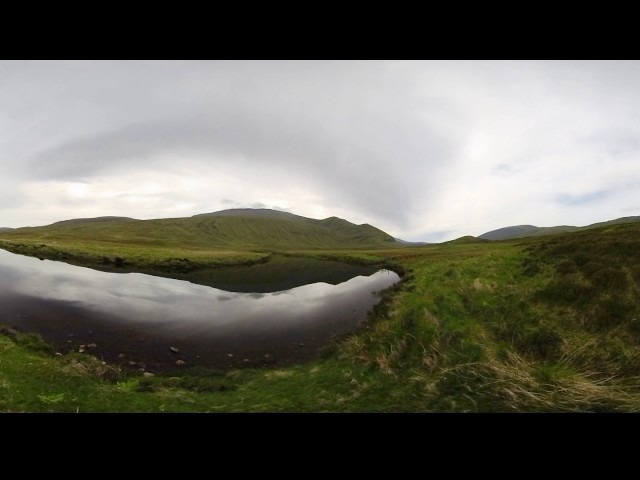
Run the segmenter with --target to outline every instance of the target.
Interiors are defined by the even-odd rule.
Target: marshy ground
[[[318,360],[287,368],[242,369],[220,372],[192,368],[149,377],[140,372],[123,372],[88,355],[75,353],[59,357],[35,336],[4,329],[0,339],[0,411],[61,412],[188,412],[284,411],[289,412],[387,412],[410,411],[496,412],[537,411],[548,412],[639,411],[640,403],[640,225],[630,224],[546,237],[496,242],[469,241],[410,248],[292,252],[297,255],[347,258],[355,262],[385,261],[393,263],[404,272],[404,280],[387,292],[365,328],[330,345]],[[141,252],[113,247],[108,252],[148,260],[149,264],[186,256],[170,249]],[[256,261],[270,252],[256,252],[215,257],[212,252],[197,251],[189,257],[211,263],[224,259]],[[56,245],[56,255],[107,256],[107,250]],[[18,247],[4,243],[7,250],[45,250],[24,239]]]

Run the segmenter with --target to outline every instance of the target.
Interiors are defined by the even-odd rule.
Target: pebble
[[[228,356],[226,357],[232,358],[235,356],[231,353],[230,353],[226,355]]]
[[[183,360],[177,360],[176,363],[176,365],[181,366],[186,364],[187,363]]]
[[[301,342],[297,345],[300,347],[304,347],[306,345],[302,342]]]
[[[97,346],[97,344],[95,343],[91,343],[86,346],[88,348],[96,348]]]
[[[169,349],[172,353],[177,354],[181,351],[177,348],[172,346],[170,347],[169,348]]]
[[[150,372],[144,372],[143,375],[145,377],[154,377],[154,374]]]
[[[118,358],[123,359],[127,356],[123,353],[120,353],[118,356]]]

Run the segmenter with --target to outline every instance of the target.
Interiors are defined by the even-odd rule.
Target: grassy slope
[[[323,220],[308,219],[291,215],[292,218],[273,218],[247,214],[241,216],[216,216],[206,215],[187,218],[148,220],[118,219],[87,219],[61,222],[45,227],[27,227],[8,232],[3,237],[7,239],[37,241],[57,243],[78,243],[87,242],[104,246],[136,245],[141,247],[170,248],[221,248],[230,250],[264,248],[348,248],[394,244],[393,238],[382,231],[368,225],[356,225],[334,217]]]
[[[640,225],[634,223],[569,234],[507,242],[470,242],[383,251],[340,253],[368,258],[378,255],[395,258],[409,274],[377,311],[371,326],[331,347],[323,358],[305,365],[276,370],[247,370],[219,374],[116,378],[98,362],[78,356],[56,358],[32,351],[22,342],[0,337],[0,411],[496,411],[640,411]],[[306,255],[321,255],[316,250]]]
[[[609,221],[595,223],[584,227],[568,226],[567,225],[548,227],[537,227],[529,225],[506,227],[481,234],[478,238],[493,240],[504,240],[531,237],[546,236],[561,233],[565,233],[596,229],[622,224],[640,222],[640,216],[632,216],[630,217],[624,217]]]

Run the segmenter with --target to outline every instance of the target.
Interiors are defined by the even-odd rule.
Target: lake
[[[309,360],[317,356],[320,349],[336,337],[354,331],[367,320],[367,312],[380,300],[376,293],[398,282],[399,276],[391,271],[310,259],[278,257],[261,265],[228,267],[193,273],[191,282],[136,273],[108,273],[58,262],[17,255],[0,250],[0,323],[40,334],[62,353],[82,349],[99,358],[129,367],[155,371],[196,366],[226,368],[242,366],[285,365]]]

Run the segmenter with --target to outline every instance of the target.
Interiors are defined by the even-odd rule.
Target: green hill
[[[587,226],[579,227],[566,225],[550,227],[539,227],[531,225],[522,225],[505,227],[487,232],[477,238],[488,240],[504,240],[528,237],[536,236],[540,236],[586,230],[621,224],[640,222],[640,216],[630,216],[608,221],[595,223]]]
[[[482,239],[478,237],[475,237],[468,235],[450,241],[444,242],[441,243],[444,244],[454,244],[452,245],[461,244],[478,243],[482,243],[487,241],[486,239]]]
[[[188,218],[141,220],[124,217],[105,217],[68,220],[41,227],[26,227],[3,233],[3,238],[14,241],[22,239],[32,240],[36,239],[44,243],[68,242],[79,242],[106,245],[110,244],[173,248],[177,247],[234,249],[349,248],[388,246],[397,245],[393,237],[378,229],[367,224],[357,225],[336,217],[318,220],[266,209],[237,209],[198,215]]]

